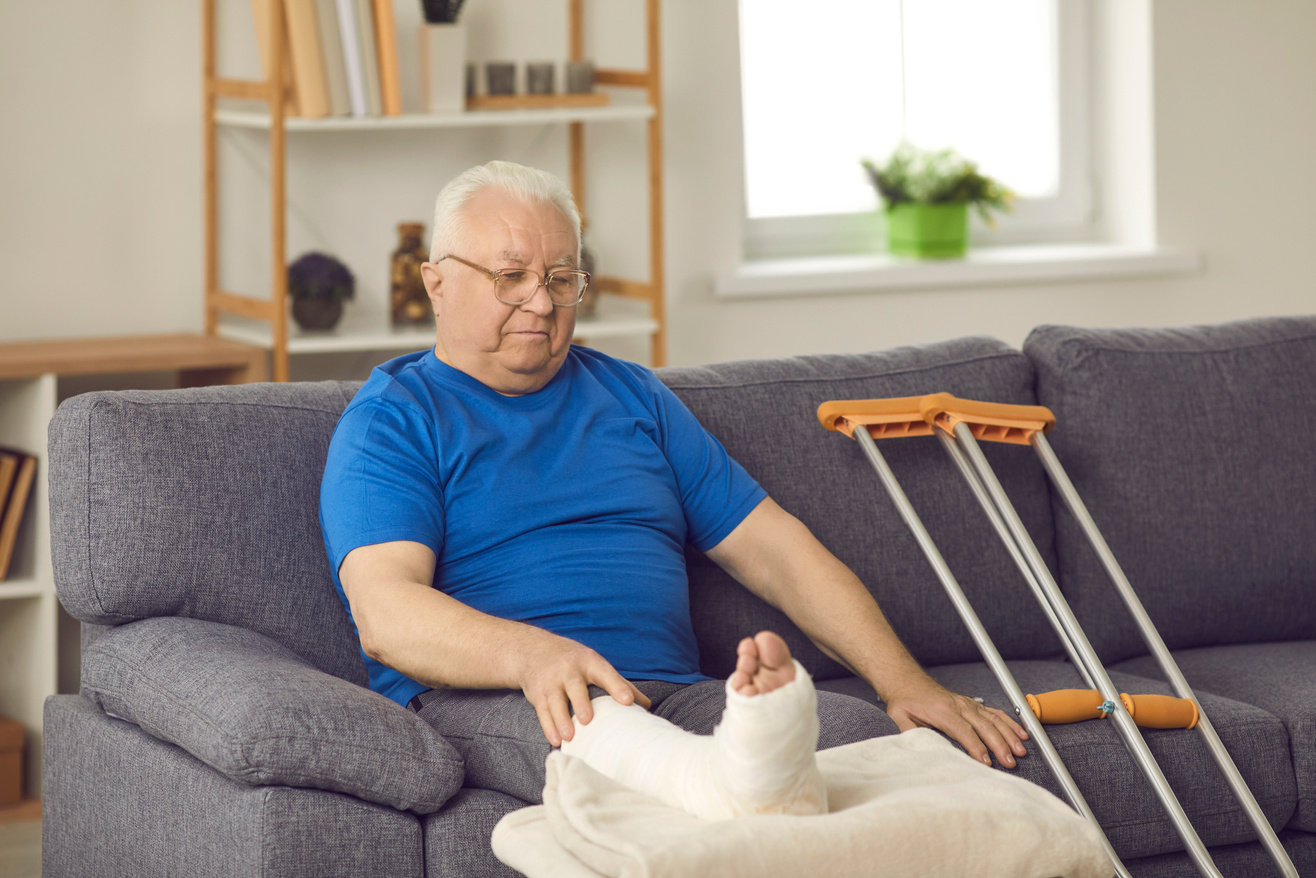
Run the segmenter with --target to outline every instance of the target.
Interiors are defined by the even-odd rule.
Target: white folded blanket
[[[1057,798],[1032,783],[980,765],[930,730],[917,730],[820,751],[816,758],[827,784],[830,813],[811,816],[765,815],[713,821],[697,818],[623,786],[588,767],[583,761],[555,752],[548,759],[544,803],[507,814],[494,829],[492,844],[497,858],[531,878],[689,878],[693,876],[825,878],[975,875],[984,878],[1106,878],[1114,872],[1095,829]]]

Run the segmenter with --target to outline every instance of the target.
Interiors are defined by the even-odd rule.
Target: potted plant
[[[354,296],[354,278],[350,270],[334,257],[315,252],[303,254],[288,267],[288,291],[294,320],[305,330],[327,330],[336,325],[342,314],[342,301]]]
[[[1010,210],[1013,194],[998,182],[978,172],[977,165],[949,149],[934,151],[921,150],[906,142],[901,144],[881,168],[866,158],[862,163],[884,204],[887,218],[890,253],[923,258],[960,258],[967,252],[967,209],[972,204],[989,226],[995,224],[990,210]]]

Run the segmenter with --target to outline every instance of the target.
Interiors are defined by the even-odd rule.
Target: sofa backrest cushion
[[[1048,440],[1167,645],[1173,649],[1255,641],[1316,638],[1316,386],[1316,317],[1259,319],[1217,326],[1174,329],[1092,330],[1055,326],[1038,327],[1023,347],[1036,366],[1038,402],[1053,409],[1058,421]],[[1100,654],[1109,661],[1147,652],[1085,538],[1057,496],[1055,515],[1062,587]]]
[[[975,660],[980,656],[923,554],[855,441],[820,426],[815,411],[823,401],[908,396],[946,391],[965,398],[1033,404],[1033,368],[1022,354],[993,339],[972,338],[870,354],[811,356],[659,370],[659,376],[782,507],[797,517],[872,590],[899,636],[924,665]],[[1031,658],[1055,655],[1060,649],[1025,584],[938,440],[925,437],[879,442],[879,446],[1004,657]],[[847,673],[824,655],[778,612],[740,586],[702,554],[687,552],[693,618],[704,672],[719,677],[731,673],[737,640],[767,627],[781,632],[804,665],[821,680]],[[985,449],[1046,559],[1053,559],[1049,501],[1041,465],[1021,448],[997,446]]]
[[[67,612],[84,622],[107,626],[158,616],[182,616],[247,628],[272,638],[322,670],[365,686],[367,680],[355,632],[333,586],[318,521],[319,487],[329,441],[340,414],[358,384],[262,384],[165,391],[94,392],[62,403],[49,427],[52,551],[57,591]]]

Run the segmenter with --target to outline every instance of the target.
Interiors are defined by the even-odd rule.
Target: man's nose
[[[547,289],[546,281],[538,284],[529,300],[522,304],[520,308],[542,316],[550,316],[554,310],[554,305]]]

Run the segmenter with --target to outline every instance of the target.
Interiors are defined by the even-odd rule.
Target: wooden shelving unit
[[[386,117],[306,119],[288,116],[283,71],[291,63],[284,50],[283,3],[270,3],[271,79],[247,80],[222,77],[216,73],[216,0],[203,0],[205,305],[205,330],[208,336],[224,336],[264,346],[271,351],[273,380],[289,380],[289,355],[306,352],[411,349],[433,342],[432,331],[391,330],[383,313],[378,324],[346,325],[330,333],[300,333],[290,325],[286,283],[287,137],[353,131],[386,132],[404,130],[566,124],[568,137],[571,185],[584,222],[588,223],[584,131],[587,124],[643,120],[647,126],[646,170],[649,193],[649,279],[645,281],[603,276],[594,280],[602,295],[598,317],[578,322],[577,339],[649,335],[652,366],[665,364],[661,57],[659,0],[645,0],[646,67],[640,70],[596,69],[595,78],[598,85],[636,89],[643,95],[643,103],[600,106],[567,106],[538,109],[496,109]],[[219,240],[217,135],[220,125],[268,131],[270,160],[271,278],[268,298],[227,291],[219,285]],[[567,0],[569,59],[585,58],[583,0]],[[265,102],[265,112],[252,112],[219,106],[225,98]]]
[[[34,800],[40,796],[42,711],[46,697],[61,691],[78,691],[79,635],[77,623],[60,611],[54,585],[50,544],[47,427],[61,397],[60,379],[73,376],[116,376],[117,386],[132,386],[132,373],[176,372],[180,387],[264,380],[267,356],[266,350],[229,340],[186,334],[0,343],[0,445],[21,449],[37,457],[37,475],[23,518],[8,579],[0,580],[0,713],[21,723],[26,730],[25,795]],[[25,813],[39,812],[39,806],[29,804]]]

